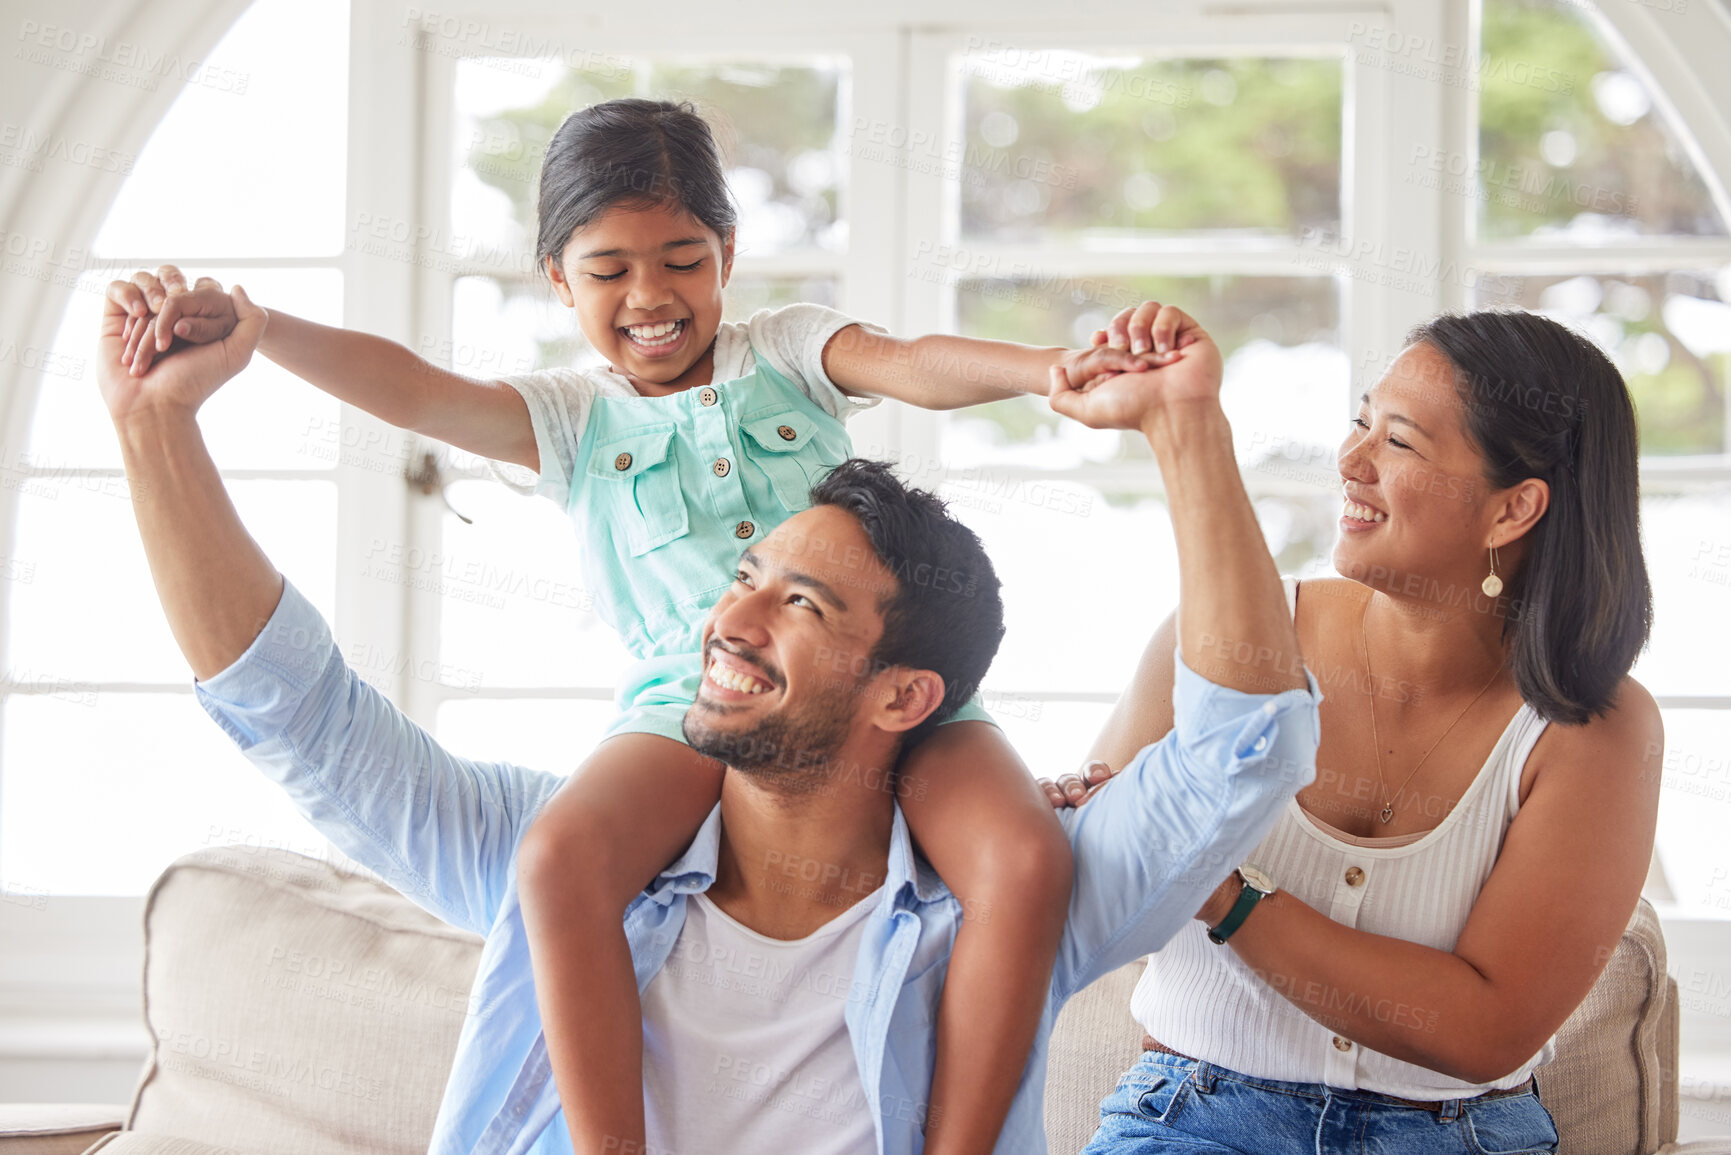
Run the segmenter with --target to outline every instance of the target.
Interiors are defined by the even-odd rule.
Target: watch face
[[[1279,888],[1269,875],[1257,867],[1246,864],[1239,867],[1239,872],[1246,882],[1259,891],[1269,894]]]

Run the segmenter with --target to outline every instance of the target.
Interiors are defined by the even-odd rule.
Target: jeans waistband
[[[1190,1077],[1204,1093],[1212,1092],[1217,1081],[1225,1079],[1284,1093],[1319,1098],[1327,1097],[1350,1098],[1431,1112],[1446,1120],[1457,1118],[1463,1104],[1517,1096],[1536,1092],[1536,1081],[1531,1076],[1523,1083],[1511,1088],[1490,1090],[1474,1096],[1439,1100],[1413,1100],[1374,1091],[1333,1087],[1326,1084],[1288,1081],[1248,1076],[1224,1067],[1191,1057],[1166,1046],[1145,1035],[1143,1042],[1143,1051],[1169,1055],[1195,1064]]]

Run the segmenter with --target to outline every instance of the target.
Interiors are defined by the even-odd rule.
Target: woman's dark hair
[[[1006,632],[999,580],[977,534],[950,516],[943,502],[930,492],[905,486],[884,463],[854,458],[840,464],[810,490],[813,505],[835,506],[853,515],[862,526],[879,561],[896,579],[895,592],[879,606],[884,630],[871,656],[872,670],[898,666],[935,671],[945,680],[945,699],[927,719],[904,737],[904,750],[916,744],[976,694]]]
[[[1545,719],[1577,725],[1606,712],[1651,629],[1651,593],[1639,535],[1638,443],[1636,417],[1627,387],[1613,363],[1587,338],[1548,318],[1523,311],[1499,310],[1443,315],[1413,329],[1407,340],[1430,345],[1452,361],[1466,429],[1485,460],[1485,479],[1493,489],[1505,489],[1531,477],[1549,485],[1549,507],[1525,537],[1529,552],[1510,584],[1503,634],[1511,643],[1510,667],[1524,699]]]
[[[557,262],[572,234],[617,204],[670,205],[682,208],[726,241],[734,231],[737,212],[727,189],[720,151],[708,125],[691,104],[624,98],[598,103],[567,116],[549,141],[539,180],[536,267],[544,272],[549,255]]]

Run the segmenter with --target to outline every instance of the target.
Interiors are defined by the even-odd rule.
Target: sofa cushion
[[[1056,1155],[1082,1150],[1099,1125],[1099,1105],[1115,1088],[1120,1077],[1140,1057],[1142,1030],[1130,1013],[1131,996],[1146,964],[1139,959],[1108,974],[1077,993],[1061,1010],[1050,1037],[1047,1081],[1044,1098],[1045,1127],[1049,1150]]]
[[[1670,1036],[1671,1056],[1662,1054],[1668,1005],[1665,945],[1655,911],[1641,900],[1613,955],[1591,992],[1558,1033],[1555,1060],[1536,1071],[1541,1099],[1555,1120],[1561,1139],[1560,1149],[1574,1155],[1625,1155],[1651,1152],[1675,1137],[1675,1115],[1664,1110],[1668,1089],[1662,1086],[1663,1073],[1675,1064],[1675,1036]]]
[[[274,849],[227,847],[199,851],[173,863],[156,882],[146,902],[145,1015],[153,1046],[128,1120],[129,1144],[158,1135],[260,1155],[422,1155],[427,1149],[479,958],[480,939],[443,924],[378,881],[308,857]]]
[[[114,1133],[90,1149],[85,1155],[158,1155],[248,1155],[230,1148],[219,1147],[184,1139],[156,1135],[147,1133],[127,1131]]]
[[[0,1104],[0,1153],[7,1155],[81,1155],[104,1134],[113,1132],[121,1126],[126,1114],[126,1107],[105,1104]]]

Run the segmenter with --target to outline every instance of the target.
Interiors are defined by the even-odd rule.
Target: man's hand
[[[1096,347],[1105,346],[1138,354],[1149,353],[1162,354],[1170,352],[1171,348],[1161,344],[1154,331],[1155,322],[1161,310],[1160,303],[1153,301],[1146,301],[1121,310],[1106,327],[1093,333],[1092,345]],[[1189,339],[1180,335],[1176,347],[1181,347]]]
[[[134,377],[144,375],[157,356],[170,352],[176,339],[184,343],[203,344],[227,338],[239,321],[233,301],[216,280],[202,276],[189,291],[183,273],[174,265],[163,265],[153,274],[142,269],[128,281],[113,281],[107,289],[108,300],[121,306],[128,316],[123,335],[124,349],[122,360]]]
[[[1053,368],[1050,401],[1053,410],[1090,427],[1148,431],[1150,424],[1171,408],[1195,401],[1218,404],[1223,368],[1218,346],[1193,318],[1174,306],[1148,302],[1136,308],[1127,324],[1134,331],[1146,334],[1139,338],[1166,352],[1153,354],[1162,364],[1148,370],[1095,376],[1091,381],[1079,383],[1059,365]],[[1112,348],[1110,344],[1096,347],[1098,353]]]
[[[124,302],[128,294],[116,290],[127,282],[115,282],[109,286],[100,333],[97,361],[99,386],[111,416],[117,422],[145,408],[172,408],[194,413],[215,390],[247,365],[265,329],[269,316],[250,301],[241,287],[235,286],[230,305],[237,320],[221,340],[190,346],[140,372],[126,355],[128,339],[136,328],[154,328],[148,321],[142,325],[128,325],[137,319]],[[155,341],[140,339],[145,346]]]

